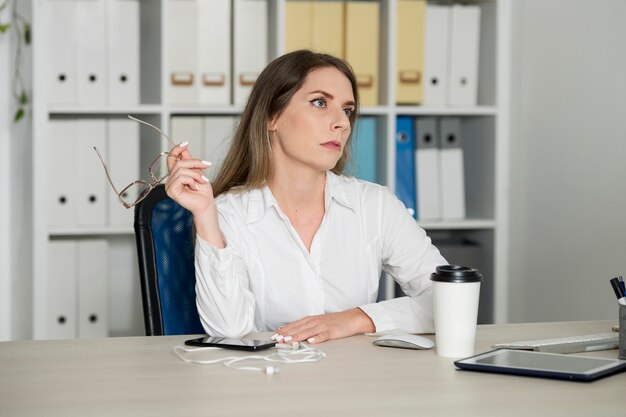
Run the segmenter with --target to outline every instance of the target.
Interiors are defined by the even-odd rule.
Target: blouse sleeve
[[[359,306],[373,321],[377,332],[392,330],[399,330],[412,333],[427,333],[434,332],[434,318],[431,275],[439,265],[448,264],[425,232],[410,215],[404,206],[395,196],[385,189],[382,194],[379,214],[382,249],[381,257],[384,271],[395,279],[407,296],[370,304]]]
[[[232,338],[240,338],[252,331],[254,326],[255,299],[250,289],[247,269],[238,248],[237,237],[232,231],[232,227],[229,223],[220,213],[220,226],[226,245],[224,249],[216,248],[197,235],[195,254],[196,288],[196,301],[201,322],[207,334]]]

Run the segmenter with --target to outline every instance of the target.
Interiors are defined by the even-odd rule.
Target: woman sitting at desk
[[[172,153],[182,158],[169,165],[170,176],[165,187],[169,196],[193,213],[197,239],[195,260],[197,304],[202,324],[208,334],[238,338],[252,331],[275,331],[274,339],[316,343],[361,333],[398,329],[409,332],[432,332],[434,328],[430,275],[437,266],[447,263],[400,201],[385,187],[341,175],[349,156],[348,150],[358,108],[357,84],[351,68],[339,58],[307,51],[295,51],[272,61],[260,75],[252,90],[227,156],[214,183],[210,184],[202,172],[209,164],[193,157],[185,145],[174,146]],[[383,270],[392,276],[409,296],[376,303],[380,275]]]

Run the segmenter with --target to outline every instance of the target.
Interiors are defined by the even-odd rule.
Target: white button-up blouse
[[[447,263],[399,200],[385,187],[328,172],[325,190],[325,215],[308,251],[287,217],[282,211],[268,187],[246,191],[231,191],[218,197],[216,201],[219,213],[219,223],[226,245],[223,249],[216,248],[198,236],[195,253],[197,306],[204,329],[208,334],[238,338],[252,331],[274,331],[280,326],[307,316],[343,311],[357,306],[372,319],[378,332],[398,329],[404,331],[417,333],[434,331],[432,297],[430,275],[438,265]],[[408,296],[376,303],[382,270],[396,280]]]

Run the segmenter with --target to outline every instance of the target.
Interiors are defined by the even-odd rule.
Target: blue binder
[[[417,214],[416,197],[415,166],[415,151],[414,118],[409,116],[398,116],[396,124],[396,194],[404,204],[411,215],[416,218]]]
[[[352,139],[352,159],[349,167],[347,171],[349,175],[352,175],[360,179],[371,182],[377,182],[377,167],[376,152],[377,148],[376,133],[376,119],[373,117],[362,117],[357,122],[354,135]]]

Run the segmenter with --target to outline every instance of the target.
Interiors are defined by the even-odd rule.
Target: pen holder
[[[619,359],[626,359],[626,306],[621,304],[619,306]]]

